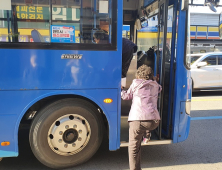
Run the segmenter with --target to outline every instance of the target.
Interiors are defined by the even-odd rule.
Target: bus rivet
[[[79,136],[78,141],[81,141],[83,139],[80,137]]]
[[[69,129],[69,125],[66,125],[65,128],[68,129]]]
[[[80,135],[82,132],[82,130],[79,130]]]
[[[183,88],[185,88],[185,85],[183,85]]]
[[[77,125],[74,125],[73,128],[77,128]]]
[[[180,113],[183,114],[183,112]]]
[[[60,130],[59,135],[63,135],[63,132],[61,131]]]
[[[181,135],[178,136],[181,137]]]
[[[68,144],[65,144],[64,147],[67,148],[68,146]]]
[[[77,145],[74,143],[71,145],[74,147]]]
[[[62,139],[59,139],[59,143],[62,143]]]

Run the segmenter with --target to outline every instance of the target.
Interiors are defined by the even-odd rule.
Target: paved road
[[[143,170],[184,170],[222,170],[222,119],[212,119],[210,120],[191,120],[190,134],[188,139],[181,143],[169,145],[143,147],[142,156],[142,166]],[[107,138],[105,139],[99,150],[92,159],[83,165],[68,170],[128,170],[128,155],[127,148],[122,148],[117,151],[112,152],[108,150]],[[222,92],[202,92],[200,93],[194,93],[192,100],[192,111],[191,113],[193,118],[218,116],[222,116]],[[0,170],[10,169],[11,170],[27,170],[31,169],[36,170],[40,169],[45,170],[49,169],[38,162],[31,152],[28,141],[27,131],[23,131],[18,135],[23,141],[20,145],[20,154],[18,158],[11,158],[3,159],[0,165]]]

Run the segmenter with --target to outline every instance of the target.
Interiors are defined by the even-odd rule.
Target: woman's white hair
[[[143,65],[138,68],[136,74],[136,78],[147,80],[153,80],[153,75],[154,77],[153,71],[151,67],[147,67],[149,66],[143,64]]]

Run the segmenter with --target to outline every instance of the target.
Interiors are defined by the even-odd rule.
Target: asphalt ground
[[[193,120],[191,120],[190,131],[188,139],[185,141],[177,144],[153,146],[142,146],[142,156],[141,161],[143,170],[151,170],[149,169],[158,170],[222,170],[222,119],[219,117],[222,117],[222,92],[199,92],[193,94],[191,109],[192,107],[191,115]],[[106,137],[97,153],[87,162],[82,165],[68,169],[71,170],[128,170],[128,148],[122,148],[116,151],[108,151],[108,140]],[[28,130],[22,130],[19,134],[19,151],[20,155],[16,158],[4,158],[0,163],[0,170],[31,170],[29,169],[38,170],[46,170],[50,169],[40,163],[34,156],[31,151],[28,141]],[[203,117],[206,119],[198,119]]]

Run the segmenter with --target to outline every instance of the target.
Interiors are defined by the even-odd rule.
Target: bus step
[[[162,145],[167,144],[171,144],[174,142],[171,140],[153,140],[149,141],[147,144],[143,144],[142,142],[141,146],[152,145]],[[120,145],[120,147],[128,147],[129,143],[129,142],[122,141]]]

